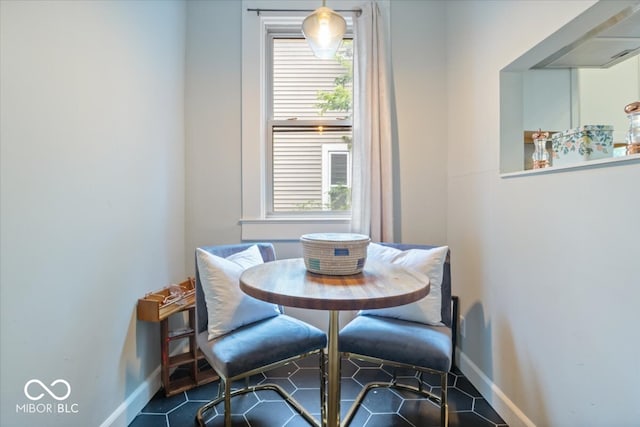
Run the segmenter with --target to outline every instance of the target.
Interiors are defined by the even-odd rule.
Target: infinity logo
[[[59,401],[64,400],[70,396],[71,390],[70,384],[66,381],[62,379],[58,379],[54,381],[50,384],[50,387],[53,387],[58,384],[61,383],[65,385],[67,389],[66,393],[62,396],[57,395],[43,383],[37,379],[31,379],[25,384],[24,389],[24,393],[27,398],[33,401],[41,400],[45,393],[41,393],[37,396],[33,396],[29,393],[28,389],[31,384],[35,383],[39,385],[53,398]]]

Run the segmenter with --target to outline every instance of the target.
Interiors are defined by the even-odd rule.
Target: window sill
[[[350,232],[351,222],[350,218],[313,218],[277,218],[255,219],[240,219],[241,231],[242,240],[257,241],[292,240],[297,242],[302,234],[314,233],[345,232]]]
[[[632,155],[595,160],[588,161],[583,163],[578,163],[570,165],[528,170],[515,172],[503,173],[499,174],[501,178],[507,178],[524,176],[546,174],[564,172],[580,169],[585,169],[601,167],[615,166],[620,164],[635,163],[640,163],[640,154],[634,154]]]

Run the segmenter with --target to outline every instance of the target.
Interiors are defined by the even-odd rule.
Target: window
[[[301,32],[301,23],[307,13],[253,12],[246,10],[251,8],[282,7],[279,3],[245,0],[243,4],[242,63],[242,216],[242,240],[272,239],[297,240],[301,234],[312,232],[350,232],[350,213],[351,173],[353,42],[348,34],[335,60],[320,60],[313,55]],[[313,9],[318,4],[300,0],[299,7]],[[344,7],[357,7],[359,2],[346,1]],[[343,15],[347,21],[349,34],[351,34],[351,17]]]
[[[351,203],[351,157],[348,144],[324,144],[322,156],[322,192],[324,196],[323,202],[324,209],[334,211],[349,211]]]
[[[353,56],[352,41],[348,39],[344,41],[334,60],[323,60],[316,58],[300,34],[286,32],[281,29],[269,30],[266,67],[268,99],[268,115],[266,123],[268,162],[268,178],[266,182],[267,201],[266,212],[270,216],[304,214],[348,213],[349,209],[350,176],[351,168],[349,151],[351,136]],[[341,182],[333,182],[339,175],[343,175]]]

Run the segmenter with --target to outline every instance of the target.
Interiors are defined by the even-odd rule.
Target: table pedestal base
[[[328,367],[327,390],[328,388],[327,408],[326,415],[327,417],[325,425],[328,427],[340,427],[340,397],[341,375],[341,364],[338,341],[339,331],[339,311],[335,310],[330,310],[328,337]]]

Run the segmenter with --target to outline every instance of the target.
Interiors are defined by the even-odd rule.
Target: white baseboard
[[[161,369],[159,365],[143,382],[133,391],[99,427],[127,427],[161,387]]]
[[[537,427],[505,394],[498,386],[494,384],[467,355],[458,348],[456,350],[458,357],[458,366],[463,373],[487,401],[496,411],[510,427]]]

